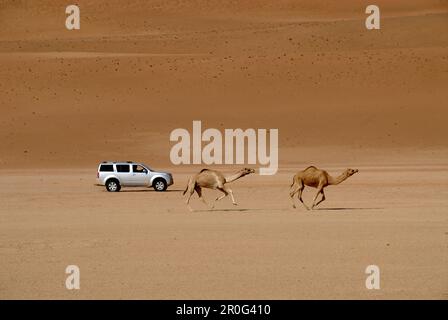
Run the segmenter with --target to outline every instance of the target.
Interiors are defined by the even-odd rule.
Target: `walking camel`
[[[324,188],[330,185],[336,185],[341,183],[354,174],[359,171],[356,169],[346,169],[342,174],[335,178],[331,176],[324,170],[319,169],[314,166],[310,166],[304,170],[297,173],[293,178],[293,182],[290,189],[290,196],[293,208],[296,208],[293,197],[298,193],[298,198],[308,211],[310,208],[306,206],[302,199],[302,193],[306,185],[307,186],[317,188],[317,192],[314,198],[311,210],[325,200]],[[316,203],[319,194],[322,194],[322,198]]]
[[[207,169],[203,169],[198,173],[191,177],[188,182],[187,186],[183,193],[184,196],[188,192],[186,203],[190,211],[193,211],[189,204],[190,199],[195,191],[198,195],[200,200],[205,204],[212,209],[214,205],[209,205],[205,200],[202,194],[202,188],[207,188],[221,191],[223,194],[215,199],[215,202],[220,200],[229,195],[231,196],[232,201],[233,205],[237,205],[237,204],[234,198],[232,190],[225,185],[247,175],[255,172],[255,169],[245,168],[240,170],[234,174],[226,177],[219,171]]]

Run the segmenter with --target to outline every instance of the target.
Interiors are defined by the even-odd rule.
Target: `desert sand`
[[[448,129],[446,125],[448,92],[448,1],[375,1],[381,8],[381,30],[366,30],[364,25],[366,1],[271,1],[265,0],[217,1],[77,1],[81,9],[81,31],[65,30],[65,1],[4,1],[0,3],[0,299],[318,299],[448,299]],[[225,198],[211,212],[194,197],[191,203],[196,211],[190,214],[181,195],[189,177],[203,166],[173,166],[169,160],[171,130],[191,127],[193,120],[200,120],[208,128],[278,128],[280,169],[275,176],[250,175],[235,182],[232,188],[239,205],[235,207]],[[105,160],[136,160],[173,173],[175,182],[165,194],[142,188],[112,194],[94,185],[98,162]],[[327,200],[313,212],[289,206],[288,192],[293,174],[309,165],[321,167],[336,175],[349,166],[360,171],[343,183],[326,189]],[[81,268],[81,291],[65,289],[65,266],[74,264]],[[366,290],[364,268],[373,264],[381,268],[381,290]],[[216,167],[229,174],[239,169],[240,165]],[[305,189],[305,202],[310,203],[315,190]],[[212,200],[218,192],[206,190],[205,197]]]

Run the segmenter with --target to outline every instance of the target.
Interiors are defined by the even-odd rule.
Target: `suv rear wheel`
[[[108,179],[106,183],[106,188],[108,192],[119,192],[121,188],[119,181],[115,179]]]
[[[167,188],[167,184],[165,180],[161,178],[158,178],[154,180],[153,184],[153,188],[157,191],[165,191]]]

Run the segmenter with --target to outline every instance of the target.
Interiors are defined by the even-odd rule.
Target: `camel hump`
[[[314,166],[310,166],[308,167],[303,171],[305,171],[309,169],[316,169],[317,171],[317,167]]]
[[[205,168],[200,171],[200,173],[201,173],[205,171],[209,171],[209,169]]]

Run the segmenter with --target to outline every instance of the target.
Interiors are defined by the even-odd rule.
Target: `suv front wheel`
[[[108,192],[119,192],[121,188],[119,181],[115,179],[109,179],[106,183],[106,188]]]
[[[167,188],[167,184],[165,180],[161,178],[158,178],[154,180],[153,184],[153,188],[157,191],[165,191]]]

